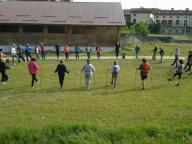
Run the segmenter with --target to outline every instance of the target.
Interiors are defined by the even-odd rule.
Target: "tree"
[[[149,25],[149,29],[150,33],[156,34],[160,33],[161,28],[161,24],[159,23],[153,23]]]
[[[140,23],[135,25],[135,32],[140,34],[144,36],[147,36],[149,33],[148,25],[142,22]]]

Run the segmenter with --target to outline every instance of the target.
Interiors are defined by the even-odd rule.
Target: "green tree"
[[[160,33],[161,25],[160,23],[153,23],[149,25],[149,29],[150,33],[156,34]]]
[[[142,22],[140,23],[135,25],[135,32],[140,34],[144,36],[147,36],[149,33],[148,25]]]

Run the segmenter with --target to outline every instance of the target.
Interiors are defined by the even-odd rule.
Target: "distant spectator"
[[[138,59],[138,56],[140,52],[140,47],[137,45],[135,48],[136,59]]]
[[[164,50],[163,48],[160,48],[159,55],[160,53],[160,62],[162,63],[163,62]]]
[[[152,51],[153,52],[152,59],[154,61],[156,61],[156,57],[157,51],[158,50],[157,46],[155,46]]]
[[[90,59],[91,55],[91,51],[92,51],[91,47],[88,45],[86,49],[87,57],[87,59]]]
[[[64,51],[66,59],[67,61],[69,59],[69,55],[70,49],[68,45],[66,44],[65,43],[64,50]]]
[[[57,58],[58,59],[59,59],[60,53],[60,45],[58,44],[55,45],[55,50]]]
[[[120,41],[117,41],[116,45],[115,43],[115,53],[117,59],[119,55],[120,44]]]
[[[75,47],[75,53],[76,59],[79,59],[79,54],[81,51],[80,47],[76,44]]]
[[[98,60],[99,60],[99,57],[100,59],[102,49],[97,45],[96,48],[96,52]]]
[[[42,60],[45,60],[46,52],[46,45],[43,41],[40,45],[41,52]]]

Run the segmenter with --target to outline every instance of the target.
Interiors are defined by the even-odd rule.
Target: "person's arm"
[[[140,64],[137,68],[136,66],[136,70],[140,70],[141,69],[141,65]]]
[[[91,68],[94,73],[96,71],[93,65],[91,65]]]
[[[82,70],[81,68],[81,73],[85,70],[85,66],[83,66]]]
[[[69,74],[69,72],[64,64],[64,71]]]
[[[58,72],[58,69],[59,65],[58,65],[55,70],[54,72],[56,72],[54,73]]]

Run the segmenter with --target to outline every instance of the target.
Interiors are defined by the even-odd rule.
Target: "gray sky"
[[[188,9],[192,10],[192,3],[191,5],[192,0],[73,0],[73,1],[90,2],[105,2],[103,1],[108,2],[121,2],[122,6],[124,9],[131,8],[137,8],[143,6],[141,7],[149,8],[156,7],[154,8],[169,9],[173,8],[176,9],[183,9],[190,8]]]

